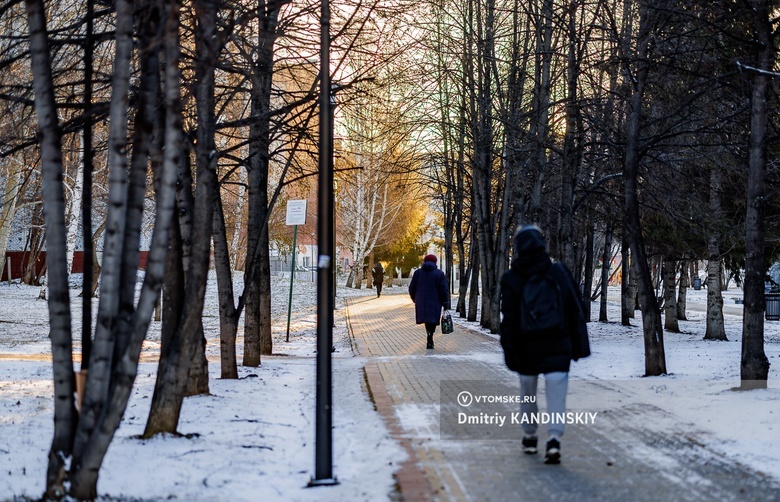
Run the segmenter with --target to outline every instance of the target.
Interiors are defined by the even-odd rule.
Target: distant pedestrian
[[[381,263],[377,262],[372,270],[373,284],[376,288],[377,292],[377,297],[381,296],[382,287],[383,283],[384,275],[384,271]]]
[[[544,463],[555,464],[560,462],[561,439],[564,433],[564,422],[570,361],[590,355],[587,331],[580,303],[571,274],[562,264],[552,262],[547,252],[544,238],[540,229],[533,225],[526,225],[516,233],[514,241],[514,256],[510,268],[501,278],[501,307],[503,318],[500,328],[500,338],[507,366],[519,374],[521,391],[521,421],[524,435],[522,441],[524,453],[537,454],[538,408],[536,402],[538,375],[544,373],[546,385],[547,411],[550,415]]]
[[[433,335],[441,317],[442,309],[449,310],[451,306],[448,285],[445,275],[437,266],[437,258],[432,254],[424,256],[422,267],[414,272],[409,285],[409,293],[415,305],[416,324],[425,324],[427,336],[427,349],[434,349]]]

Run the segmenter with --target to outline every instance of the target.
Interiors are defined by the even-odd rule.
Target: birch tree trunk
[[[679,325],[677,317],[676,290],[676,284],[675,277],[677,266],[676,261],[672,258],[667,256],[664,260],[662,269],[664,298],[664,329],[668,331],[679,332]]]
[[[472,322],[477,321],[478,303],[480,295],[479,289],[481,269],[480,271],[480,261],[478,257],[479,251],[479,245],[476,239],[473,230],[472,233],[472,254],[470,254],[470,285],[468,306],[467,321]]]
[[[591,318],[592,308],[592,288],[594,273],[594,226],[589,216],[586,225],[585,263],[584,268],[584,279],[582,295],[583,305],[583,310],[587,321],[589,322]]]
[[[707,305],[705,339],[716,340],[727,340],[723,314],[723,300],[720,281],[720,233],[717,229],[720,223],[722,215],[721,202],[721,172],[719,168],[713,167],[710,174],[710,210],[712,218],[715,223],[715,227],[711,229],[708,237],[707,248],[708,259],[707,268]]]
[[[610,274],[612,251],[612,223],[608,221],[605,233],[605,240],[602,258],[601,281],[601,291],[599,317],[600,322],[608,322],[607,309],[607,299]]]
[[[236,344],[239,316],[236,308],[233,289],[230,253],[228,249],[224,215],[220,197],[218,192],[215,197],[214,223],[213,236],[215,269],[216,269],[220,319],[220,341],[221,379],[238,379],[237,367]]]
[[[687,291],[689,283],[688,272],[688,260],[682,260],[680,264],[680,277],[678,294],[676,308],[677,306],[676,314],[677,320],[687,320],[686,310],[687,306]]]
[[[239,270],[239,259],[238,261],[240,242],[240,238],[242,231],[243,218],[245,199],[247,176],[245,169],[239,169],[239,182],[237,194],[236,205],[232,212],[234,224],[233,233],[230,244],[230,256],[233,270]],[[243,266],[245,269],[246,263],[245,258]],[[223,219],[224,221],[224,212]]]
[[[22,175],[23,171],[22,166],[14,159],[12,158],[6,161],[8,164],[8,176],[6,180],[2,208],[0,208],[0,259],[5,260],[8,242],[10,235],[12,222],[16,213],[16,208],[23,181]],[[0,266],[0,271],[7,264],[3,262]],[[10,269],[9,272],[8,270],[10,280]]]
[[[76,174],[73,178],[70,201],[67,205],[67,235],[66,244],[67,270],[70,275],[72,270],[73,258],[78,238],[78,231],[82,206],[84,161],[83,150],[79,147],[79,160]]]
[[[96,496],[98,473],[104,457],[124,414],[137,372],[139,356],[161,288],[170,225],[173,214],[176,174],[175,166],[171,164],[164,166],[158,177],[154,231],[149,251],[146,272],[137,307],[133,305],[145,190],[146,168],[149,160],[155,127],[158,90],[158,59],[156,45],[163,10],[158,3],[146,2],[141,5],[140,36],[139,50],[145,55],[141,60],[141,73],[134,126],[133,155],[129,177],[126,232],[124,242],[121,287],[119,293],[121,318],[114,329],[116,342],[105,407],[78,456],[74,458],[71,493],[77,499],[90,499]],[[124,23],[129,19],[132,27],[132,6],[118,5],[118,15],[123,18],[119,26],[126,30]]]
[[[630,264],[631,260],[629,252],[629,246],[626,237],[626,233],[624,229],[621,239],[621,326],[630,326],[630,319],[634,317],[634,296],[630,287],[630,282],[631,268]]]
[[[46,17],[42,0],[26,0],[26,4],[36,112],[40,137],[39,141],[41,157],[48,251],[47,256],[51,291],[48,302],[50,333],[52,348],[54,383],[54,435],[48,457],[48,466],[46,476],[46,498],[61,498],[66,492],[66,475],[67,463],[72,452],[75,428],[78,420],[73,396],[75,392],[72,354],[71,314],[66,263],[66,237],[61,136],[57,115],[46,25]]]
[[[128,100],[131,60],[133,49],[133,6],[128,0],[118,0],[116,4],[116,48],[112,81],[109,140],[109,201],[102,265],[101,292],[91,360],[74,448],[74,463],[78,471],[84,453],[106,407],[115,347],[116,331],[120,313],[125,230],[127,222],[128,192],[127,163]],[[75,490],[83,496],[90,495],[90,487],[97,484],[97,470],[93,479],[80,479]]]

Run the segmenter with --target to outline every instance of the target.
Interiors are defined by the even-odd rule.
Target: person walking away
[[[434,349],[433,335],[437,325],[439,325],[443,307],[448,311],[451,307],[450,298],[447,280],[443,271],[437,268],[437,259],[435,255],[429,254],[424,257],[422,267],[414,272],[409,285],[409,294],[415,305],[416,324],[425,324],[427,336],[427,349]]]
[[[383,283],[384,275],[384,271],[381,263],[377,262],[372,270],[373,284],[376,288],[377,292],[377,297],[380,297]]]
[[[570,361],[589,356],[590,352],[584,316],[571,274],[562,264],[551,261],[542,232],[535,225],[527,225],[519,229],[514,238],[514,256],[509,270],[504,273],[501,280],[501,307],[503,318],[500,327],[500,340],[508,368],[519,373],[521,393],[521,420],[523,431],[522,442],[524,453],[537,454],[537,427],[538,407],[536,403],[538,376],[543,373],[545,380],[547,407],[550,418],[544,464],[559,464],[561,456],[561,442],[565,426],[564,422]]]

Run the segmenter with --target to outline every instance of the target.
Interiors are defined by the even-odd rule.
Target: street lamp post
[[[323,0],[321,8],[321,54],[319,110],[319,152],[318,207],[317,317],[316,409],[315,414],[315,472],[308,486],[334,485],[338,483],[332,472],[332,386],[331,363],[332,331],[334,318],[332,293],[334,285],[335,244],[333,238],[334,219],[333,214],[333,167],[332,163],[333,141],[333,130],[331,110],[330,51],[330,11],[329,0]]]

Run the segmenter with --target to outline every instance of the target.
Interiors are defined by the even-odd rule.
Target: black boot
[[[433,335],[432,333],[428,333],[427,338],[427,349],[434,349]]]

